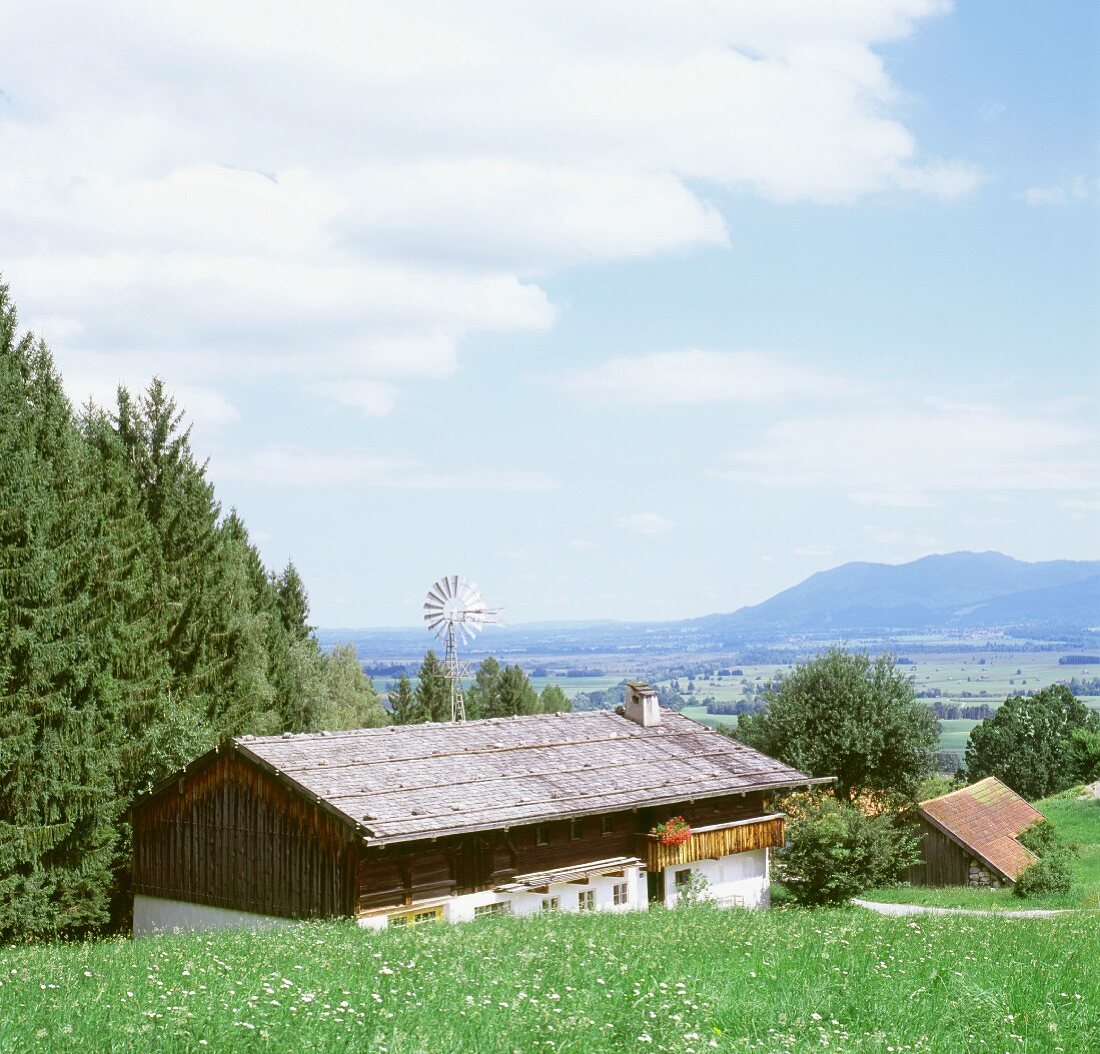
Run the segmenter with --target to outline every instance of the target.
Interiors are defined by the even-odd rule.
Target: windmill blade
[[[450,596],[455,599],[458,595],[459,577],[457,574],[450,576],[450,587],[451,591]]]
[[[423,608],[425,612],[443,612],[443,606],[434,602],[429,600],[430,601],[424,603]]]
[[[427,596],[428,602],[433,602],[441,606],[446,603],[446,599],[443,594],[439,581],[429,589]]]
[[[460,596],[463,607],[474,607],[484,603],[483,602],[479,591],[473,583],[467,581],[463,583]]]

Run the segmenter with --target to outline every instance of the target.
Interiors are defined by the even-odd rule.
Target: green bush
[[[1036,822],[1020,834],[1017,840],[1028,849],[1040,857],[1057,854],[1067,857],[1077,856],[1078,846],[1074,843],[1068,842],[1059,834],[1057,828],[1046,818]]]
[[[1078,852],[1077,845],[1064,840],[1049,820],[1042,818],[1018,836],[1018,841],[1040,858],[1024,870],[1018,877],[1013,889],[1015,895],[1022,897],[1069,893],[1072,880],[1070,861]]]
[[[1019,875],[1013,888],[1014,895],[1024,898],[1034,896],[1057,894],[1069,894],[1071,886],[1072,877],[1067,853],[1057,851],[1039,859],[1028,867]]]
[[[867,817],[857,808],[829,797],[800,799],[793,807],[787,846],[779,852],[780,879],[797,902],[813,906],[845,903],[866,889],[897,883],[904,869],[918,859],[916,833],[900,825],[888,814]]]

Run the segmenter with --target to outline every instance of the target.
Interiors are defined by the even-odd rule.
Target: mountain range
[[[1100,561],[1071,561],[1023,562],[997,552],[954,552],[896,565],[862,562],[848,563],[819,573],[759,604],[689,621],[707,631],[729,638],[805,634],[818,635],[846,632],[889,632],[928,629],[987,629],[1018,628],[1081,629],[1100,625]]]
[[[499,656],[568,655],[731,650],[745,645],[778,643],[793,637],[838,640],[899,635],[925,631],[968,632],[997,631],[1028,638],[1078,637],[1090,630],[1100,634],[1100,561],[1024,562],[997,552],[953,552],[895,565],[857,561],[819,572],[763,602],[726,613],[672,622],[551,622],[520,624],[486,632],[467,653],[471,659],[491,652]],[[358,645],[360,656],[420,657],[432,640],[423,630],[411,629],[329,629],[317,631],[323,646],[350,640]]]

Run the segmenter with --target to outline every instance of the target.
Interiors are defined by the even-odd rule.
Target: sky
[[[256,4],[0,1],[0,270],[27,326],[46,339],[76,404],[163,377],[194,425],[192,439],[226,508],[238,508],[269,566],[295,561],[310,591],[313,621],[327,627],[416,625],[427,586],[447,572],[471,577],[510,623],[564,619],[669,619],[737,609],[847,560],[899,562],[935,552],[996,549],[1025,560],[1100,558],[1100,62],[1100,7],[1088,0],[1039,5],[1021,0],[688,0]]]

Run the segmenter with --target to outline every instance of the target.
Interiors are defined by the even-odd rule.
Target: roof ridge
[[[405,730],[450,729],[483,725],[491,723],[506,724],[544,720],[548,721],[606,716],[629,720],[612,709],[572,711],[477,718],[459,722],[419,722],[411,724],[399,724],[339,730],[321,730],[310,732],[290,732],[261,736],[247,734],[233,738],[233,743],[272,743],[282,741],[311,741],[319,739],[342,738],[355,736],[391,734]],[[661,708],[663,713],[684,717],[677,711]],[[699,726],[707,731],[706,726]]]

